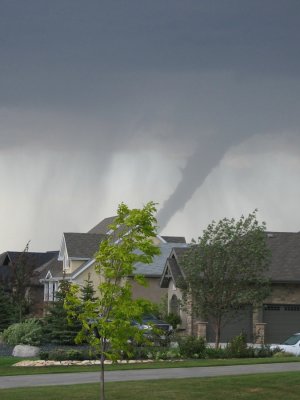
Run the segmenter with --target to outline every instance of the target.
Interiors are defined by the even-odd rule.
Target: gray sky
[[[269,230],[299,231],[300,163],[300,65],[299,38],[300,2],[291,0],[150,0],[0,0],[0,176],[1,182],[0,211],[0,250],[22,250],[29,239],[31,251],[50,250],[59,248],[62,231],[86,231],[104,218],[115,214],[118,205],[122,200],[132,207],[140,207],[150,200],[157,202],[159,223],[165,235],[185,235],[187,239],[196,238],[212,219],[241,216],[258,208],[260,219],[266,221]]]

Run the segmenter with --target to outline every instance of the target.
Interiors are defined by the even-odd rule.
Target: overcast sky
[[[158,202],[158,218],[162,235],[185,235],[188,241],[198,237],[211,220],[247,214],[257,208],[260,220],[266,221],[268,230],[299,231],[300,163],[300,64],[299,38],[300,4],[298,0],[61,0],[0,0],[0,179],[1,185],[0,208],[0,251],[23,249],[30,239],[30,251],[56,250],[60,245],[62,232],[85,232],[104,218],[115,214],[118,204],[123,201],[131,207],[141,207],[150,200]]]

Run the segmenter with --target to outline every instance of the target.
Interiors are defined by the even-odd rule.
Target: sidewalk
[[[213,367],[176,368],[156,369],[135,370],[123,371],[106,371],[105,376],[106,382],[128,381],[141,380],[171,379],[213,377],[220,376],[253,374],[296,371],[300,371],[300,363],[296,362],[294,363],[260,364],[252,365],[227,366]],[[99,372],[83,373],[42,374],[38,375],[6,376],[0,378],[0,389],[8,388],[41,386],[62,385],[70,385],[88,383],[98,383],[100,378],[100,370]]]

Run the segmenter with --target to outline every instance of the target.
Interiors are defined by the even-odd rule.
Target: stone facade
[[[272,285],[272,290],[271,295],[263,302],[266,304],[300,304],[300,284],[296,283],[275,283],[273,284]]]

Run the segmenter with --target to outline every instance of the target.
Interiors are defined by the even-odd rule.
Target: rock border
[[[24,360],[17,363],[13,364],[14,367],[36,367],[59,366],[73,366],[71,365],[86,366],[99,365],[101,364],[100,360],[85,360],[81,361],[71,360],[60,361],[44,360]],[[150,363],[154,362],[154,360],[120,360],[116,362],[118,363],[116,364],[124,364],[145,363]],[[113,364],[112,360],[107,360],[103,363],[108,364]],[[155,361],[160,361],[161,360],[157,360]]]

